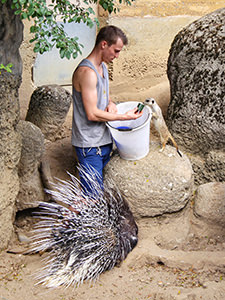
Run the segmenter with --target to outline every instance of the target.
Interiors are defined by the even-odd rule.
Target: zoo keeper
[[[112,149],[112,138],[110,132],[105,123],[106,121],[123,120],[134,120],[140,117],[143,113],[135,114],[136,109],[131,110],[123,114],[118,114],[116,105],[112,101],[109,95],[109,84],[108,71],[106,65],[114,60],[114,58],[118,58],[123,46],[128,44],[128,39],[121,29],[112,25],[101,28],[96,38],[95,46],[87,58],[82,60],[73,73],[72,81],[73,89],[72,93],[73,97],[73,110],[72,133],[72,144],[75,148],[76,154],[80,165],[86,168],[91,168],[96,170],[96,178],[103,189],[103,168],[109,162]],[[85,191],[91,192],[89,187],[88,180],[79,172],[81,184]]]

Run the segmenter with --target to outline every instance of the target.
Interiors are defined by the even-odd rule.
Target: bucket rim
[[[151,114],[151,110],[148,106],[144,106],[148,109],[148,113],[146,121],[142,124],[134,128],[132,128],[125,130],[121,130],[117,128],[114,127],[107,122],[113,122],[111,121],[107,121],[106,124],[107,127],[112,128],[115,130],[122,132],[129,132],[138,130],[145,126],[148,121],[149,123],[149,120],[151,116],[152,112]]]

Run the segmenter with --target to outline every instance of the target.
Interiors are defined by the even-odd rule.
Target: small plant
[[[0,64],[0,70],[4,69],[2,70],[5,70],[7,72],[12,73],[12,70],[11,69],[13,65],[14,64],[10,63],[5,66],[2,64]],[[0,72],[1,75],[1,71]]]

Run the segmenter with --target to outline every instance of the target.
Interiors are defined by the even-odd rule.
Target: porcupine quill
[[[101,273],[111,269],[123,261],[136,245],[138,240],[138,229],[131,211],[127,203],[123,198],[113,182],[109,182],[104,183],[104,192],[95,178],[96,174],[91,168],[87,169],[79,167],[79,171],[89,180],[92,192],[88,195],[84,193],[77,178],[70,174],[71,180],[66,181],[60,180],[54,186],[54,190],[46,191],[54,197],[58,203],[50,203],[44,202],[40,204],[41,212],[37,217],[42,219],[37,223],[34,232],[31,251],[40,252],[48,251],[44,260],[45,266],[38,274],[38,283],[43,284],[48,287],[52,287],[78,285],[87,280],[91,281],[97,279]]]

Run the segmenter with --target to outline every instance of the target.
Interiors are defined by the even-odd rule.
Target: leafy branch
[[[99,25],[98,19],[95,17],[95,13],[91,6],[91,4],[99,3],[105,11],[117,13],[120,10],[116,0],[77,0],[75,4],[67,0],[51,0],[49,5],[45,0],[12,0],[12,5],[11,7],[16,15],[20,15],[21,19],[33,20],[33,24],[30,28],[30,32],[35,36],[29,41],[34,44],[34,52],[42,54],[45,52],[50,51],[54,46],[59,49],[60,57],[70,59],[71,55],[75,59],[80,54],[82,54],[81,49],[83,45],[79,43],[78,37],[69,37],[65,31],[64,24],[73,22],[78,23],[82,22],[91,28],[96,24]],[[134,0],[119,0],[119,4],[125,3],[125,4],[130,5]],[[8,0],[1,0],[3,4]]]

